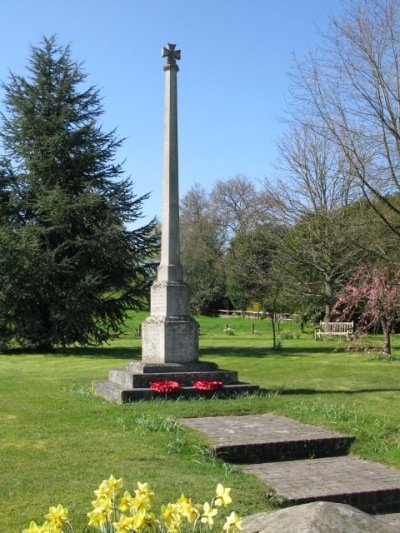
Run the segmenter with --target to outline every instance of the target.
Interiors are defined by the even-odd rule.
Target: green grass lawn
[[[200,356],[202,360],[216,362],[221,368],[237,370],[240,380],[258,384],[262,390],[262,395],[228,400],[154,401],[121,405],[111,404],[90,394],[91,380],[106,379],[110,368],[123,368],[128,360],[140,359],[140,338],[133,334],[145,316],[135,312],[127,325],[126,333],[107,346],[99,348],[72,348],[62,352],[42,355],[22,354],[0,355],[0,532],[14,533],[27,528],[31,519],[41,523],[50,505],[61,503],[67,507],[78,532],[87,524],[86,513],[91,510],[93,491],[110,474],[124,478],[126,488],[134,490],[137,481],[148,482],[156,492],[155,511],[164,503],[177,499],[182,492],[200,502],[211,499],[217,482],[232,488],[233,509],[244,515],[271,508],[273,501],[267,487],[252,476],[242,474],[238,468],[232,468],[208,455],[206,439],[174,422],[179,417],[273,412],[303,421],[354,434],[357,438],[352,450],[354,454],[400,468],[400,360],[385,361],[373,355],[359,355],[341,350],[335,353],[337,340],[314,341],[311,331],[298,338],[283,340],[280,351],[272,351],[271,327],[268,321],[254,321],[257,334],[251,335],[251,321],[239,318],[222,319],[200,317]],[[223,333],[226,323],[236,331],[232,337]],[[287,324],[285,330],[298,331],[297,325]],[[378,336],[370,342],[380,343]],[[392,342],[399,343],[396,334]]]

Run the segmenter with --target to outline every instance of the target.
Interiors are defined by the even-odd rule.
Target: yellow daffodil
[[[45,521],[40,528],[40,533],[62,533],[62,530],[54,524],[49,522],[50,521]]]
[[[159,526],[159,522],[156,518],[155,514],[153,513],[149,513],[145,515],[144,521],[144,525],[148,528],[150,528],[154,533],[157,529],[158,524]]]
[[[154,492],[152,491],[147,483],[141,484],[143,483],[138,482],[137,485],[138,489],[135,490],[135,493],[137,496],[142,495],[140,496],[145,496],[151,500],[152,500],[154,496]]]
[[[128,510],[132,507],[133,503],[133,499],[131,495],[128,491],[125,491],[123,496],[121,497],[118,508],[119,510],[124,511]]]
[[[165,506],[164,504],[161,508],[161,513],[164,520],[169,520],[174,519],[174,515],[176,512],[176,506],[173,504],[169,503]]]
[[[118,522],[114,522],[113,525],[115,529],[116,532],[121,533],[128,533],[131,531],[139,529],[136,524],[135,521],[135,517],[129,516],[131,517],[128,517],[122,514]]]
[[[44,517],[49,520],[50,523],[60,528],[64,525],[67,519],[68,511],[68,509],[59,504],[57,507],[53,507],[55,506],[49,508],[49,513]]]
[[[168,531],[173,532],[179,529],[179,525],[182,518],[179,512],[178,506],[175,504],[168,503],[167,506],[162,506],[161,511],[162,517],[168,529]]]
[[[111,475],[109,479],[103,481],[95,492],[97,498],[92,502],[93,510],[87,514],[89,521],[88,525],[100,530],[111,529],[117,533],[125,533],[138,532],[145,530],[154,533],[161,530],[170,533],[180,533],[184,522],[188,522],[191,526],[193,533],[197,530],[198,525],[201,532],[203,523],[210,531],[214,524],[214,518],[218,513],[217,507],[229,505],[232,501],[230,494],[231,488],[224,488],[222,484],[217,484],[216,495],[210,503],[206,502],[202,505],[193,504],[191,499],[183,495],[174,504],[170,503],[161,507],[161,515],[158,519],[150,511],[154,494],[147,483],[138,482],[134,497],[126,490],[117,505],[116,495],[122,487],[122,478],[118,479]],[[47,521],[40,525],[31,520],[29,528],[24,530],[23,533],[65,533],[66,527],[73,531],[72,526],[68,518],[68,510],[61,505],[50,507],[49,512],[45,517]],[[243,530],[242,521],[233,511],[226,519],[223,531],[227,533],[237,532]]]
[[[132,508],[136,509],[137,511],[141,511],[145,512],[149,509],[151,508],[151,500],[145,495],[141,495],[139,494],[134,497],[132,501]]]
[[[192,504],[190,499],[186,497],[182,494],[182,495],[177,501],[177,505],[179,512],[183,517],[187,519],[189,523],[193,523],[198,517],[200,513],[199,512],[195,505]]]
[[[147,516],[146,512],[144,509],[140,510],[138,511],[140,512],[135,513],[133,517],[132,518],[132,522],[133,526],[132,529],[136,531],[141,529],[145,526],[146,522],[146,516]]]
[[[112,474],[109,479],[104,481],[103,483],[115,494],[117,494],[120,489],[122,488],[123,484],[123,478],[118,479],[118,481]]]
[[[132,503],[135,508],[147,510],[151,508],[152,501],[154,496],[154,492],[150,489],[147,483],[143,484],[137,482],[138,489],[135,490],[135,496]]]
[[[95,500],[91,502],[93,507],[96,509],[101,508],[106,511],[110,512],[113,506],[113,502],[111,498],[105,494],[101,495],[103,496],[100,496]]]
[[[41,533],[41,527],[37,525],[34,521],[31,521],[28,529],[23,530],[23,533]]]
[[[201,518],[201,522],[208,525],[210,529],[211,529],[214,522],[213,517],[214,517],[218,514],[218,510],[217,509],[213,509],[210,504],[206,502],[203,507],[203,514]]]
[[[106,483],[104,480],[100,485],[98,489],[94,491],[97,500],[100,500],[106,497],[110,497],[111,494],[112,496],[112,492],[110,488]]]
[[[216,506],[220,506],[224,505],[225,507],[230,504],[232,500],[229,493],[230,493],[231,489],[229,488],[225,488],[221,485],[223,484],[218,484],[216,490],[216,497],[214,502]]]
[[[223,530],[227,532],[237,531],[239,530],[243,530],[242,520],[239,518],[235,512],[232,512],[228,518],[227,516],[226,522],[223,527]]]
[[[183,493],[180,498],[177,501],[177,503],[178,505],[183,504],[190,504],[192,499],[185,497]]]
[[[104,524],[108,521],[107,520],[108,514],[106,510],[100,507],[95,509],[87,514],[88,518],[89,516],[89,521],[88,526],[93,526],[99,528]]]

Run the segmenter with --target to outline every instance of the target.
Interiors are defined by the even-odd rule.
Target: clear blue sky
[[[104,111],[103,124],[106,131],[116,128],[120,137],[127,137],[118,157],[119,161],[125,160],[126,174],[133,176],[136,194],[153,193],[145,205],[146,218],[161,216],[164,74],[160,48],[168,42],[176,44],[182,55],[178,77],[179,151],[180,192],[182,196],[197,181],[210,190],[216,180],[243,174],[256,181],[273,174],[276,155],[275,140],[282,127],[278,119],[283,112],[288,94],[288,73],[293,52],[300,56],[319,42],[316,26],[325,29],[329,10],[338,15],[341,11],[341,0],[42,0],[0,0],[0,80],[6,80],[9,72],[25,75],[30,44],[39,45],[42,35],[57,35],[59,44],[71,44],[73,58],[83,62],[90,83],[98,86],[103,97]]]

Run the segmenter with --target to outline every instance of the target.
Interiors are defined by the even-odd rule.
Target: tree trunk
[[[276,350],[278,349],[278,347],[276,343],[276,335],[275,320],[274,313],[272,313],[270,314],[272,325],[273,343],[273,349]]]
[[[329,323],[331,320],[331,315],[332,309],[331,311],[332,290],[332,286],[331,281],[327,279],[325,282],[325,315],[324,322]]]
[[[384,321],[382,321],[383,338],[382,349],[382,353],[385,355],[391,355],[391,347],[390,330],[388,326],[386,325]]]

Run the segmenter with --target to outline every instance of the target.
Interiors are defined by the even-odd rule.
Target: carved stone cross
[[[181,58],[181,51],[179,50],[175,50],[176,45],[168,43],[165,47],[162,48],[162,57],[167,57],[167,61],[166,65],[176,65],[176,60],[180,60]]]

